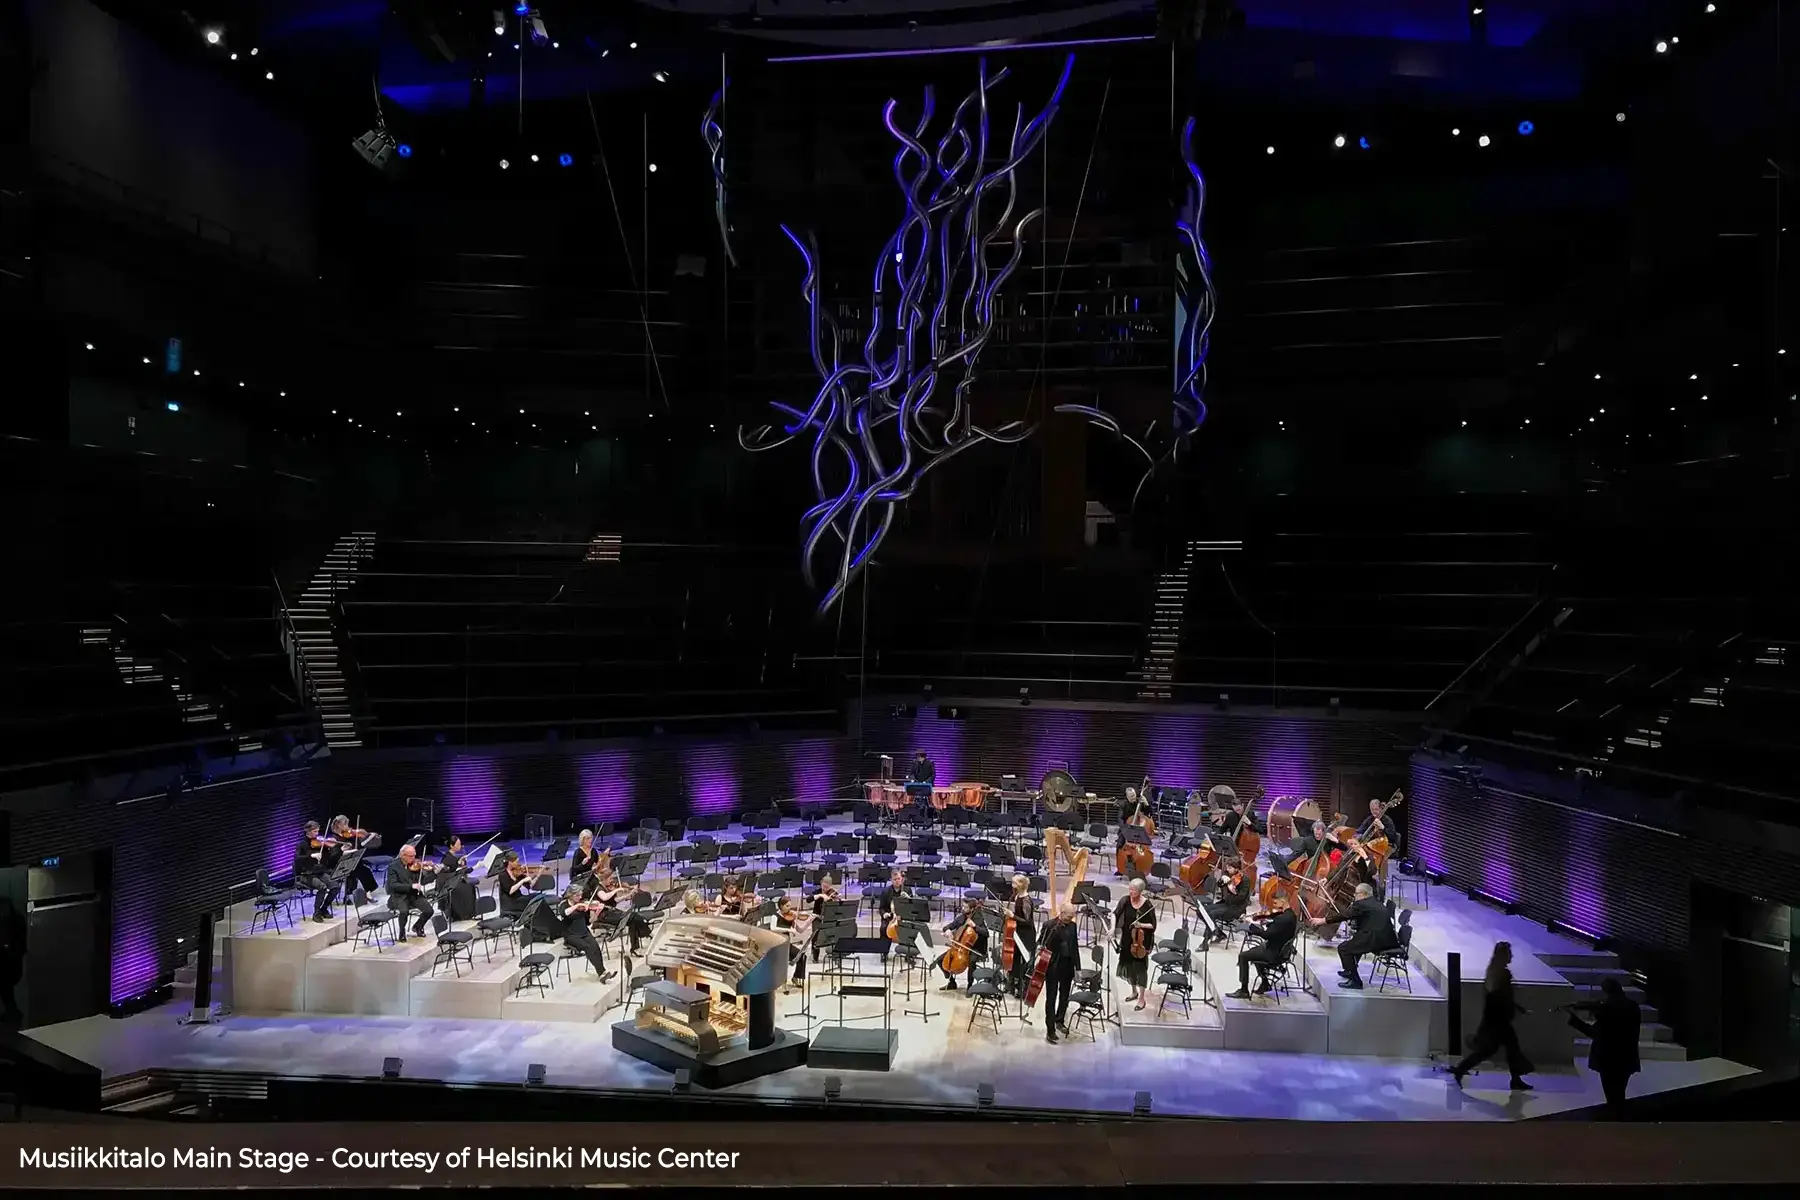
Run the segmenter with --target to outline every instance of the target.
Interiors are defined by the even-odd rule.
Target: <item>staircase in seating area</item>
[[[294,639],[293,651],[302,689],[319,713],[326,744],[331,747],[353,747],[361,745],[339,652],[334,606],[354,584],[358,563],[372,557],[376,535],[372,532],[353,532],[342,537],[335,543],[288,612]]]
[[[1639,1057],[1644,1060],[1687,1061],[1688,1050],[1675,1040],[1673,1030],[1660,1020],[1660,1012],[1647,1001],[1641,977],[1623,967],[1616,955],[1604,951],[1572,950],[1535,954],[1540,961],[1553,968],[1574,987],[1576,1002],[1598,1003],[1603,998],[1602,985],[1607,978],[1617,979],[1627,996],[1640,1005],[1641,1019],[1639,1041]],[[1585,1064],[1591,1040],[1578,1035],[1575,1039],[1576,1061]]]
[[[1141,679],[1139,698],[1165,700],[1172,698],[1172,685],[1181,641],[1192,572],[1196,559],[1202,556],[1242,550],[1242,541],[1191,541],[1186,544],[1182,560],[1158,577],[1143,667],[1137,673]]]
[[[139,657],[130,650],[121,628],[95,626],[82,628],[82,644],[106,647],[126,683],[135,687],[166,687],[175,699],[182,723],[190,729],[196,738],[231,734],[231,727],[218,706],[206,697],[192,693],[176,675],[155,659]],[[259,739],[244,739],[236,748],[246,752],[262,749]]]

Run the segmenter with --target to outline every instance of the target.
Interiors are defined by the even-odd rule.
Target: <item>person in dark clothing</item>
[[[915,785],[923,785],[927,788],[935,786],[936,776],[936,765],[927,755],[926,750],[918,749],[909,774],[909,782]]]
[[[413,936],[421,936],[434,913],[434,909],[423,893],[428,869],[418,860],[415,848],[409,843],[401,846],[399,853],[389,865],[386,877],[387,902],[389,909],[395,913],[400,928],[399,941],[407,941],[405,922],[409,913],[418,913],[417,919],[411,931]]]
[[[1375,898],[1373,884],[1365,882],[1356,885],[1354,901],[1342,919],[1354,926],[1354,933],[1338,947],[1342,968],[1340,973],[1343,989],[1359,990],[1363,987],[1358,966],[1361,956],[1394,948],[1397,942],[1391,919],[1384,904]],[[1310,923],[1315,927],[1324,925],[1328,922],[1322,917],[1312,919]]]
[[[579,833],[577,846],[573,854],[569,871],[569,878],[572,883],[582,883],[595,869],[602,852],[595,847],[593,831],[584,829]]]
[[[452,836],[435,873],[436,888],[433,895],[446,917],[453,922],[468,921],[474,917],[477,899],[475,887],[470,878],[468,863],[460,837]]]
[[[897,900],[910,898],[910,892],[905,881],[904,873],[896,868],[891,873],[888,885],[880,894],[880,909],[883,932],[896,915],[895,904]]]
[[[360,829],[352,828],[348,817],[339,814],[331,820],[330,835],[337,842],[337,854],[332,857],[330,865],[335,866],[337,858],[350,849],[364,848],[371,851],[380,843],[378,837]],[[345,895],[348,900],[360,889],[365,899],[372,897],[377,888],[376,880],[366,860],[358,864],[345,883]]]
[[[1248,907],[1252,890],[1240,860],[1234,859],[1224,863],[1219,872],[1217,893],[1213,899],[1205,901],[1203,906],[1207,915],[1218,928],[1209,935],[1209,942],[1223,942],[1227,936],[1222,927],[1242,919]]]
[[[1617,980],[1609,978],[1602,982],[1602,999],[1597,1003],[1586,1003],[1572,1006],[1570,1022],[1578,1031],[1592,1040],[1587,1066],[1599,1076],[1608,1107],[1616,1112],[1624,1102],[1630,1077],[1641,1070],[1639,1047],[1641,1012],[1639,1005],[1627,995]],[[1586,1020],[1575,1014],[1585,1010],[1590,1018]]]
[[[335,888],[330,882],[330,877],[333,847],[326,845],[320,837],[320,827],[317,821],[307,821],[303,827],[303,834],[292,858],[292,876],[296,889],[313,892],[315,901],[312,919],[319,924],[333,920],[329,905]]]
[[[1238,956],[1240,985],[1230,998],[1245,1000],[1251,997],[1248,979],[1250,968],[1256,968],[1259,979],[1255,994],[1262,995],[1269,991],[1268,970],[1287,958],[1298,932],[1298,920],[1289,907],[1285,896],[1278,893],[1272,897],[1269,912],[1253,919],[1250,935],[1257,939],[1256,944],[1248,946]]]
[[[965,986],[972,985],[975,965],[985,959],[988,946],[988,933],[980,918],[981,903],[977,898],[966,901],[964,914],[943,926],[954,942],[964,929],[972,926],[975,932],[970,951],[968,966],[965,971]],[[957,991],[956,979],[945,963],[950,953],[947,949],[936,961],[937,968],[945,973],[947,981],[941,991]]]
[[[27,951],[28,929],[25,920],[9,897],[0,897],[0,1004],[3,1008],[0,1018],[9,1023],[16,1023],[24,1019],[16,998],[16,990],[22,978],[24,959]]]
[[[602,907],[598,902],[582,901],[582,886],[572,885],[566,889],[560,902],[550,910],[555,924],[561,927],[555,931],[565,944],[581,951],[602,983],[610,980],[615,973],[607,969],[602,949],[592,934],[590,923],[592,916]]]
[[[1516,1016],[1525,1011],[1515,1000],[1510,965],[1512,950],[1510,943],[1503,941],[1496,944],[1485,976],[1483,1010],[1477,1030],[1470,1040],[1470,1052],[1451,1071],[1459,1087],[1470,1070],[1503,1049],[1511,1076],[1510,1086],[1514,1090],[1531,1090],[1531,1085],[1524,1079],[1534,1068],[1521,1049],[1513,1023]]]
[[[1023,875],[1013,875],[1012,880],[1012,912],[1017,943],[1008,984],[1014,995],[1022,998],[1034,965],[1038,942],[1038,933],[1035,921],[1034,902],[1029,893],[1029,878]]]
[[[1255,833],[1260,837],[1267,833],[1266,823],[1258,817],[1248,800],[1235,797],[1230,807],[1213,812],[1210,820],[1228,837],[1235,836],[1241,824],[1244,829]]]
[[[1154,905],[1147,897],[1142,879],[1132,879],[1125,897],[1114,911],[1114,925],[1117,935],[1115,950],[1117,961],[1116,973],[1132,988],[1128,998],[1138,1010],[1146,1007],[1147,999],[1149,952],[1154,951],[1157,917]],[[1141,957],[1134,953],[1134,944],[1141,945],[1145,954]]]
[[[497,877],[496,888],[499,912],[519,919],[535,894],[534,885],[540,872],[524,865],[516,852],[508,850],[505,856],[504,865]]]
[[[1080,960],[1080,949],[1075,907],[1066,904],[1043,931],[1044,945],[1050,950],[1045,982],[1046,1041],[1052,1044],[1058,1043],[1058,1033],[1067,1034],[1066,1017],[1072,985]]]

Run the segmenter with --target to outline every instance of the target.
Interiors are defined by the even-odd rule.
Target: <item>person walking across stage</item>
[[[1515,1001],[1510,966],[1512,946],[1503,940],[1495,945],[1485,976],[1483,1011],[1476,1031],[1470,1042],[1470,1052],[1451,1071],[1459,1088],[1468,1073],[1478,1064],[1503,1050],[1511,1076],[1510,1085],[1513,1090],[1532,1090],[1524,1077],[1535,1069],[1521,1049],[1513,1023],[1517,1015],[1525,1011]]]
[[[1641,1011],[1639,1005],[1629,997],[1616,979],[1608,978],[1601,984],[1603,996],[1599,1002],[1573,1005],[1569,1023],[1592,1041],[1587,1066],[1599,1076],[1608,1108],[1616,1113],[1625,1100],[1630,1077],[1641,1069],[1639,1042]],[[1590,1015],[1586,1021],[1574,1014],[1584,1010]]]
[[[1080,950],[1075,907],[1066,904],[1046,926],[1043,935],[1049,956],[1045,982],[1045,1005],[1046,1041],[1051,1044],[1058,1043],[1058,1033],[1067,1034],[1066,1017],[1073,981],[1079,964]]]

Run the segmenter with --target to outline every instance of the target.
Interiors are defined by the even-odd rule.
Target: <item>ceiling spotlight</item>
[[[403,158],[411,158],[413,150],[410,144],[402,143],[396,147],[396,151],[399,156]]]
[[[1626,115],[1623,111],[1615,113],[1615,122],[1623,123],[1626,119]]]
[[[460,412],[459,406],[453,406],[453,412]]]
[[[604,59],[610,54],[610,48],[603,48],[600,57]]]
[[[653,73],[653,78],[660,83],[666,83],[668,79],[667,73],[663,71],[659,70]]]
[[[1524,418],[1524,425],[1530,425],[1530,418]]]
[[[1266,148],[1266,154],[1271,155],[1275,154],[1275,147],[1271,145]]]
[[[529,4],[525,3],[516,3],[514,9],[515,14],[520,15],[525,15],[529,13],[530,9]]]
[[[537,163],[539,160],[539,156],[535,153],[530,156],[530,162]]]
[[[525,409],[521,409],[517,411],[519,411],[519,415],[524,415],[525,413]]]
[[[1522,120],[1517,127],[1517,132],[1522,136],[1529,136],[1533,134],[1535,130],[1534,123],[1529,120]]]
[[[1370,148],[1370,144],[1366,136],[1359,137],[1359,148],[1366,150]]]
[[[1598,409],[1598,414],[1604,415],[1605,409],[1602,407]]]
[[[1485,148],[1490,145],[1491,141],[1490,137],[1483,133],[1478,139],[1478,145]]]
[[[1712,3],[1708,3],[1705,7],[1705,12],[1710,14],[1716,12],[1716,5]]]
[[[337,410],[330,410],[331,415],[338,415],[338,414]]]
[[[1467,427],[1468,423],[1466,420],[1461,420],[1461,427]]]
[[[635,41],[633,41],[628,44],[628,48],[635,51],[638,47],[638,43]]]
[[[558,163],[565,168],[573,165],[574,157],[570,154],[565,152],[559,155]]]
[[[275,78],[275,77],[272,71],[270,71],[265,73],[265,79],[271,81]]]
[[[249,52],[251,56],[256,56],[259,52],[259,48],[253,47]]]
[[[506,31],[504,25],[496,24],[494,31],[496,35],[504,35]]]
[[[192,371],[193,376],[197,377],[201,375],[200,370],[196,369]]]
[[[510,164],[508,160],[503,158],[504,159],[499,160],[499,165],[500,169],[504,170],[509,168]]]
[[[149,357],[142,357],[142,363],[147,365],[150,364],[151,360]]]
[[[235,51],[229,55],[229,61],[237,61],[238,55]]]
[[[650,173],[654,173],[657,172],[658,168],[657,164],[653,162],[649,163],[647,168]]]
[[[1346,144],[1346,140],[1344,136],[1340,134],[1335,137],[1334,142],[1334,146],[1341,148]]]
[[[278,397],[285,398],[287,394],[285,391],[281,391],[278,393]]]
[[[1597,381],[1601,380],[1602,378],[1601,374],[1597,373],[1594,375],[1594,379]]]
[[[165,407],[168,412],[177,413],[181,411],[181,407],[179,403],[175,401],[167,401]]]
[[[1655,46],[1656,52],[1660,54],[1668,52],[1669,46],[1669,42],[1659,40]]]
[[[83,344],[86,350],[90,351],[94,350],[94,344],[90,342]]]
[[[552,41],[551,45],[553,49],[560,48],[560,43],[556,41]]]
[[[1453,127],[1452,132],[1452,136],[1460,136],[1461,131],[1459,127]]]
[[[244,381],[239,381],[238,386],[242,389],[245,385]]]
[[[210,45],[216,45],[220,43],[221,39],[221,34],[219,30],[215,29],[207,29],[204,34],[205,41]]]

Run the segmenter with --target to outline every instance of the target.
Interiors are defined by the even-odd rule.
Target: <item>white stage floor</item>
[[[1536,1117],[1601,1104],[1600,1084],[1583,1066],[1545,1064],[1529,1093],[1511,1093],[1504,1069],[1491,1065],[1460,1089],[1426,1056],[1379,1057],[1348,1043],[1365,1019],[1350,1008],[1336,1014],[1335,954],[1315,945],[1306,957],[1323,995],[1244,1003],[1222,999],[1224,1015],[1196,999],[1191,1023],[1169,1008],[1158,1021],[1154,990],[1147,1013],[1125,1013],[1126,1030],[1106,1024],[1093,1042],[1080,1033],[1054,1046],[1045,1044],[1039,1007],[1028,1026],[1006,1019],[997,1034],[985,1020],[970,1027],[967,995],[939,992],[942,976],[932,973],[928,1021],[901,1013],[919,1003],[894,994],[892,1022],[899,1035],[898,1056],[890,1073],[834,1072],[842,1081],[844,1099],[941,1106],[972,1105],[978,1084],[992,1083],[999,1105],[1042,1110],[1129,1112],[1138,1091],[1149,1091],[1159,1115],[1305,1120],[1488,1121]],[[99,1017],[28,1031],[30,1035],[117,1078],[148,1070],[233,1072],[269,1076],[373,1076],[386,1056],[402,1057],[406,1077],[470,1083],[522,1082],[528,1063],[546,1064],[552,1085],[667,1092],[668,1073],[612,1049],[609,1026],[621,1013],[612,999],[596,1022],[428,1017],[292,1014],[231,1016],[212,1026],[181,1026],[186,1005],[174,1004],[118,1021]],[[1450,949],[1462,953],[1464,974],[1479,978],[1494,940],[1506,937],[1519,950],[1518,981],[1556,990],[1571,987],[1553,965],[1593,958],[1589,948],[1440,888],[1432,888],[1428,907],[1415,912],[1414,997],[1362,993],[1384,1005],[1445,1011],[1441,990],[1428,976]],[[1647,1060],[1631,1085],[1632,1096],[1674,1090],[1754,1073],[1732,1062]],[[801,1068],[728,1089],[734,1094],[811,1099],[822,1095],[826,1071]],[[1256,1024],[1278,1006],[1285,1022],[1311,1015],[1318,1032],[1289,1050],[1291,1030],[1284,1027],[1269,1040]],[[1219,995],[1236,988],[1235,954],[1217,948],[1205,957]],[[808,1030],[798,994],[777,997],[778,1023],[798,1033]],[[857,998],[843,1008],[859,1027],[880,1027],[881,1000]],[[836,1018],[838,1003],[814,990],[811,1031]],[[1096,854],[1097,881],[1119,885]],[[1184,1044],[1166,1045],[1170,1025]],[[1465,1008],[1465,1033],[1479,1011]],[[1174,929],[1165,916],[1160,937]]]

